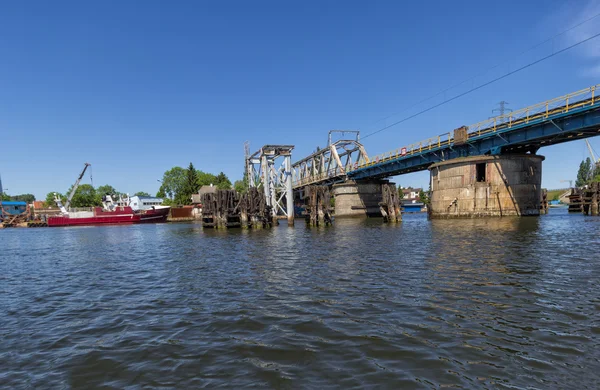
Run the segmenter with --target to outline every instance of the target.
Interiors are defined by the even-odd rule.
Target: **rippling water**
[[[380,221],[337,220],[333,228],[309,229],[299,220],[294,228],[281,227],[260,231],[204,231],[198,223],[78,228],[6,229],[0,232],[0,385],[9,388],[175,387],[179,388],[260,386],[276,388],[441,388],[596,388],[600,382],[600,218],[567,215],[563,210],[551,210],[552,214],[538,218],[512,218],[445,221],[428,221],[423,215],[407,215],[400,226],[383,225]]]

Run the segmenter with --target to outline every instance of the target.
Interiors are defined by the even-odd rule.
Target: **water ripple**
[[[540,218],[513,218],[454,221],[428,221],[422,216],[407,216],[400,226],[383,225],[378,221],[338,220],[333,228],[306,229],[300,221],[293,230],[286,227],[259,231],[204,231],[196,224],[187,224],[1,231],[5,245],[0,256],[0,364],[0,385],[7,388],[122,388],[143,386],[149,388],[245,387],[306,388],[595,388],[600,380],[599,336],[600,332],[600,267],[598,259],[600,220],[554,213]]]

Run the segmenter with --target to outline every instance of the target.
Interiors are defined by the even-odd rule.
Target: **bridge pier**
[[[349,180],[343,183],[334,184],[332,190],[335,201],[335,217],[382,217],[381,204],[383,199],[382,192],[382,185],[386,185],[391,184],[386,180],[365,180],[357,181]]]
[[[459,158],[434,164],[429,167],[431,183],[431,201],[429,207],[430,218],[466,218],[484,216],[515,216],[540,215],[541,184],[543,156],[527,154],[517,155],[479,156]]]

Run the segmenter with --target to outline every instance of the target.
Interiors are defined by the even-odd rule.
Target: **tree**
[[[598,182],[600,182],[600,162],[597,162],[593,170],[592,177],[591,181]]]
[[[71,207],[85,207],[100,206],[101,204],[100,200],[97,196],[96,191],[92,185],[88,184],[81,184],[77,189],[71,201]],[[68,192],[69,194],[73,188],[71,187]]]
[[[3,192],[1,193],[0,194],[0,200],[3,201],[8,201],[12,198],[10,196]]]
[[[588,156],[588,158],[580,163],[579,169],[577,174],[577,178],[575,183],[576,187],[581,187],[588,183],[590,179],[592,173],[592,167],[591,160]]]
[[[212,184],[215,185],[217,184],[217,179],[215,175],[198,170],[197,172],[198,182],[200,186],[207,186]]]
[[[188,168],[185,172],[185,181],[181,190],[176,193],[174,199],[177,204],[191,204],[191,198],[192,194],[198,193],[200,186],[198,182],[197,172],[192,163],[190,162]]]
[[[420,202],[425,203],[423,204],[428,204],[429,202],[429,198],[427,194],[421,189],[419,192],[419,198]]]
[[[145,197],[150,197],[152,196],[148,193],[143,191],[139,191],[134,194],[134,196]]]
[[[402,187],[400,185],[398,188],[398,195],[399,199],[403,199],[404,197],[404,192]]]
[[[106,184],[107,185],[103,185],[96,188],[96,199],[95,203],[100,204],[102,204],[102,197],[106,195],[111,195],[115,201],[119,198],[120,192],[117,191],[113,186]]]
[[[157,194],[158,197],[167,198],[167,197],[171,200],[175,199],[176,194],[180,192],[184,189],[186,180],[186,170],[180,167],[174,167],[164,173],[161,186]]]
[[[49,192],[46,196],[45,198],[44,205],[46,208],[56,208],[58,207],[55,200],[55,194],[60,199],[63,204],[63,206],[66,201],[66,197],[60,193],[58,192]]]
[[[226,175],[222,172],[220,172],[216,177],[216,184],[217,188],[222,189],[231,189],[232,185],[230,181]]]
[[[21,195],[17,195],[10,197],[10,200],[15,201],[23,201],[29,203],[31,203],[35,201],[35,196],[32,194],[19,194]]]
[[[113,186],[106,184],[107,185],[100,186],[96,188],[96,193],[101,196],[109,194],[110,195],[116,195],[116,196],[120,195],[120,191],[119,193]]]

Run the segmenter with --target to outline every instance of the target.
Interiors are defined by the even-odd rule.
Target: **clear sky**
[[[244,141],[250,141],[252,152],[264,144],[295,144],[293,160],[300,159],[326,143],[329,129],[360,129],[363,135],[503,74],[600,31],[600,17],[531,51],[521,52],[600,12],[600,2],[539,0],[490,2],[484,1],[212,1],[58,1],[0,2],[0,172],[7,194],[32,193],[42,200],[48,191],[65,191],[75,180],[85,161],[93,165],[93,185],[110,184],[122,192],[157,192],[163,172],[176,165],[186,167],[191,161],[199,169],[213,173],[224,172],[233,180],[242,178]],[[516,109],[600,83],[600,37],[421,116],[363,140],[370,156],[488,118],[501,99]],[[574,179],[580,161],[588,155],[583,140],[541,149],[546,158],[542,184],[549,188],[567,187],[560,179]],[[396,177],[398,185],[428,186],[427,172]],[[415,107],[417,102],[466,79],[471,80]],[[590,139],[596,150],[600,150],[600,138]]]

